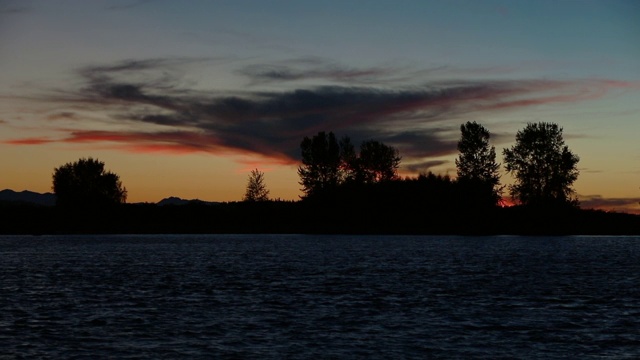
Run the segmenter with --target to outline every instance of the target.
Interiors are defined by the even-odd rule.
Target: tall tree
[[[351,183],[356,181],[358,172],[358,155],[357,155],[353,144],[348,136],[344,136],[339,142],[340,154],[340,159],[341,163],[340,167],[341,173],[341,183]]]
[[[340,148],[335,136],[332,132],[326,133],[320,132],[311,138],[305,137],[301,143],[302,165],[298,168],[298,172],[302,189],[306,196],[311,196],[336,187],[341,182],[341,165]]]
[[[303,191],[307,197],[334,189],[345,183],[359,184],[366,183],[376,183],[396,179],[399,165],[401,159],[397,149],[374,140],[364,141],[360,147],[360,151],[357,155],[349,137],[344,137],[338,142],[333,132],[321,132],[312,138],[305,137],[301,144],[302,160],[302,166],[298,167],[298,172]]]
[[[489,145],[490,133],[486,128],[474,121],[460,125],[461,137],[457,147],[459,152],[459,156],[455,161],[457,169],[457,176],[458,182],[473,191],[479,191],[483,197],[493,205],[497,204],[501,197],[500,176],[498,171],[500,166],[496,161],[495,147]]]
[[[374,140],[368,140],[361,144],[357,170],[358,176],[356,177],[366,183],[374,183],[392,180],[397,178],[397,171],[401,158],[397,149]]]
[[[264,180],[264,173],[257,169],[251,171],[249,175],[248,181],[245,194],[242,201],[254,202],[261,201],[267,201],[268,199],[269,191],[266,187]]]
[[[56,196],[56,204],[65,207],[97,207],[123,203],[126,202],[127,194],[127,190],[123,186],[118,175],[109,171],[105,171],[105,164],[97,159],[87,158],[82,158],[75,162],[66,164],[54,169],[53,178],[53,191]]]
[[[565,144],[562,134],[563,129],[552,123],[542,122],[538,123],[528,123],[524,129],[519,131],[516,136],[516,144],[508,149],[503,149],[506,170],[515,176],[515,183],[510,186],[510,192],[513,198],[519,200],[520,203],[529,205],[548,204],[577,204],[572,186],[579,174],[577,167],[580,158],[573,154]]]

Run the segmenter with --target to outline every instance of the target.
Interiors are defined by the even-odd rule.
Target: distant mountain
[[[210,205],[217,204],[219,203],[215,202],[208,202],[197,199],[192,199],[190,200],[184,199],[177,197],[169,197],[163,199],[156,204],[161,206],[170,205],[184,205],[194,203],[201,203]]]
[[[176,197],[169,197],[161,200],[162,201],[157,202],[157,205],[183,205],[187,204],[191,200],[187,200]]]
[[[17,202],[27,203],[39,205],[44,206],[54,206],[56,201],[56,196],[52,193],[40,193],[29,191],[24,191],[18,192],[8,189],[0,191],[0,201]]]
[[[42,206],[54,206],[56,202],[56,196],[52,193],[40,193],[24,190],[26,191],[17,192],[10,189],[0,190],[0,202],[12,202],[34,204]],[[220,204],[216,202],[209,202],[196,199],[189,200],[171,196],[163,199],[156,204],[161,206],[168,205],[183,205],[195,203],[199,203],[211,205]]]

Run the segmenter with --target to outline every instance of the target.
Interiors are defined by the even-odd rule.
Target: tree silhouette
[[[340,148],[335,136],[332,132],[326,133],[320,132],[311,138],[305,137],[301,143],[302,165],[298,168],[298,172],[302,189],[306,196],[314,195],[334,188],[341,182],[341,165]]]
[[[527,205],[566,204],[577,205],[572,186],[579,174],[577,167],[580,158],[573,154],[564,143],[562,133],[563,129],[552,123],[539,122],[541,123],[528,123],[524,129],[519,131],[516,136],[516,143],[512,148],[504,149],[505,169],[515,176],[515,183],[510,186],[510,192],[513,198]]]
[[[359,167],[358,160],[358,155],[356,154],[354,146],[348,136],[346,136],[341,139],[339,143],[340,153],[340,161],[341,183],[352,183],[356,181],[358,176],[358,171]]]
[[[252,170],[249,176],[245,194],[242,201],[254,202],[261,201],[267,201],[268,199],[269,191],[266,187],[264,180],[264,173],[259,171],[260,170],[256,169]]]
[[[475,195],[479,195],[486,196],[487,201],[496,206],[501,197],[500,176],[498,172],[500,166],[496,161],[495,147],[489,145],[490,133],[486,128],[474,121],[460,125],[461,137],[457,147],[460,153],[455,162],[457,169],[457,181]]]
[[[75,162],[66,164],[54,169],[53,178],[53,185],[52,189],[56,196],[56,205],[66,207],[98,207],[118,204],[126,202],[127,194],[127,190],[123,187],[119,177],[117,174],[105,170],[104,163],[96,159],[88,158],[82,158]]]
[[[366,183],[374,183],[392,180],[397,178],[397,171],[401,158],[397,149],[374,140],[368,140],[361,144],[357,170],[358,176],[356,177]]]
[[[349,137],[344,137],[338,142],[333,132],[320,132],[312,138],[305,137],[301,144],[302,164],[298,169],[303,192],[308,197],[333,190],[344,184],[371,184],[397,179],[397,170],[401,159],[397,149],[374,140],[365,141],[361,144],[359,153],[357,155]]]

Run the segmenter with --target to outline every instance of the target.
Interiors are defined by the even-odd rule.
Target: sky
[[[460,125],[468,121],[477,121],[490,130],[500,163],[503,149],[514,145],[516,132],[531,122],[553,122],[563,127],[566,144],[579,158],[580,177],[574,185],[582,206],[640,213],[640,1],[444,0],[215,1],[131,0],[0,0],[0,189],[50,191],[54,168],[87,157],[97,158],[120,177],[128,192],[128,202],[155,202],[169,196],[210,201],[241,201],[251,169],[263,170],[271,198],[296,199],[301,195],[297,168],[300,164],[300,141],[321,131],[332,131],[339,137],[349,135],[355,144],[372,138],[398,148],[402,157],[400,172],[405,177],[429,171],[454,176]],[[512,175],[503,172],[502,184],[513,183]]]

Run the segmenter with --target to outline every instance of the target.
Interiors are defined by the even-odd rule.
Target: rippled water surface
[[[551,238],[506,237],[412,237],[253,235],[211,235],[207,236],[156,236],[0,237],[0,359],[25,358],[253,358],[257,359],[310,358],[540,358],[640,358],[640,237],[573,237]]]

